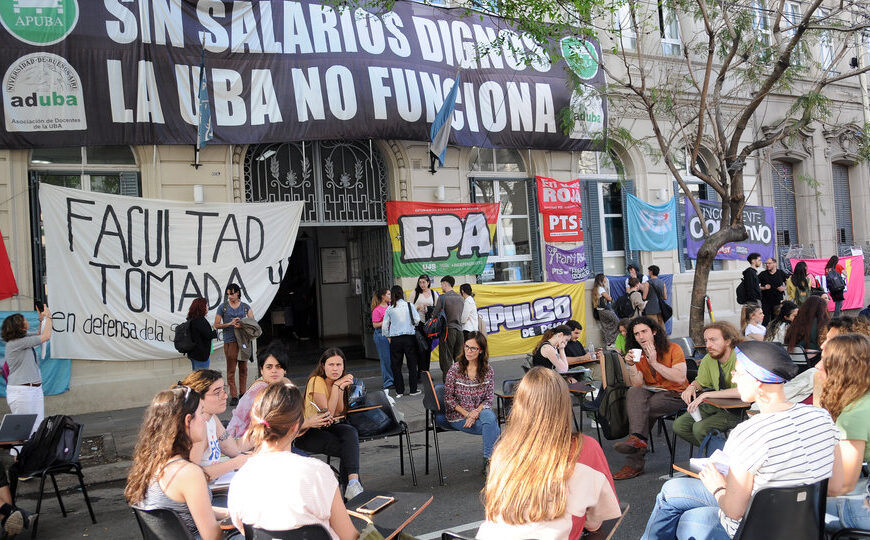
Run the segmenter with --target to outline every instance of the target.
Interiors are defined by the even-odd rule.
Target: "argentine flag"
[[[430,172],[435,173],[435,160],[438,160],[439,166],[443,166],[447,146],[451,128],[452,114],[454,110],[456,101],[456,97],[460,83],[461,75],[458,71],[452,88],[445,98],[443,103],[434,120],[430,129],[430,134],[431,144],[430,149],[431,165]]]

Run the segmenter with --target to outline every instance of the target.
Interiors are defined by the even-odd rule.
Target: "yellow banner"
[[[577,321],[584,327],[580,339],[581,343],[586,343],[585,299],[585,288],[583,283],[569,284],[547,282],[507,285],[473,285],[478,312],[487,325],[489,353],[490,357],[531,353],[543,333],[548,329],[572,319]]]

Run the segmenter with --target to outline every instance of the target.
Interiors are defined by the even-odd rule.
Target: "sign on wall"
[[[583,150],[602,134],[607,121],[606,103],[598,90],[604,86],[599,43],[570,36],[559,41],[552,61],[541,45],[515,31],[506,20],[483,14],[467,16],[466,7],[450,9],[400,0],[388,11],[329,5],[315,0],[287,1],[280,0],[240,1],[194,0],[157,1],[7,0],[0,7],[0,58],[3,100],[0,147],[19,148],[95,145],[195,144],[198,119],[197,95],[202,49],[216,145],[352,138],[429,140],[429,127],[461,67],[462,73],[449,142],[462,146]],[[558,118],[568,108],[574,112],[574,130],[565,136]],[[564,83],[569,69],[579,81],[574,88]]]
[[[770,257],[776,258],[775,245],[776,238],[775,229],[775,213],[773,207],[753,206],[744,206],[743,219],[746,230],[749,236],[745,241],[727,243],[719,249],[716,259],[745,260],[749,253],[758,252],[764,260]],[[685,212],[686,216],[685,222],[688,256],[693,259],[697,258],[697,254],[704,240],[701,221],[691,204],[686,204]],[[697,200],[702,212],[702,217],[712,235],[720,229],[721,217],[721,203],[713,201]]]
[[[486,324],[489,352],[490,356],[513,355],[531,352],[546,330],[572,319],[577,320],[584,328],[580,338],[581,342],[585,343],[586,332],[585,325],[585,288],[583,284],[546,283],[526,283],[514,285],[474,285],[475,299],[479,314]]]
[[[211,314],[220,305],[228,283],[240,285],[242,300],[250,305],[256,317],[263,317],[288,269],[304,203],[298,202],[227,204],[195,204],[94,193],[42,184],[39,194],[45,234],[48,302],[52,310],[52,345],[57,356],[78,359],[135,360],[179,357],[173,344],[175,326],[184,320],[193,298],[206,297]]]
[[[539,209],[542,215],[544,237],[546,242],[583,242],[580,179],[563,182],[549,178],[537,176],[536,180]]]
[[[864,275],[864,256],[839,257],[839,263],[843,268],[843,274],[845,275],[846,287],[842,309],[864,309],[865,284]],[[806,261],[808,274],[812,275],[824,290],[828,290],[826,281],[825,268],[828,259],[789,259],[793,269],[797,262]],[[827,304],[828,311],[833,311],[836,307],[832,301]]]
[[[422,274],[434,276],[453,275],[475,275],[483,272],[488,256],[494,252],[493,245],[499,210],[499,203],[429,203],[402,201],[387,201],[386,206],[389,233],[393,250],[394,273],[395,277],[416,277]]]
[[[575,283],[582,282],[591,277],[591,272],[586,259],[584,246],[580,246],[573,249],[564,250],[552,245],[545,245],[545,259],[547,278],[548,281],[563,283]]]

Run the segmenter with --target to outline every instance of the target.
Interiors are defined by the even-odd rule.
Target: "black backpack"
[[[192,337],[191,324],[191,320],[187,320],[176,326],[174,340],[174,345],[178,353],[187,354],[193,351],[196,345]]]
[[[630,294],[626,292],[615,301],[613,305],[613,309],[620,318],[631,318],[634,314],[630,298]]]
[[[742,278],[736,289],[736,299],[738,304],[744,304],[748,302],[748,295],[747,293],[745,279]]]
[[[24,476],[44,469],[50,466],[71,462],[77,459],[76,452],[76,444],[79,431],[82,427],[69,416],[61,415],[56,415],[44,419],[35,433],[23,445],[16,461],[10,468],[10,476]]]
[[[429,319],[424,326],[424,332],[427,338],[431,340],[440,337],[440,335],[447,327],[447,322],[445,313],[442,311],[437,318],[435,317]]]
[[[598,409],[595,414],[597,421],[605,438],[611,440],[623,438],[628,434],[629,426],[626,404],[626,397],[628,389],[625,383],[618,354],[614,351],[607,351],[604,368],[607,386],[600,398]]]
[[[845,281],[840,273],[835,270],[830,270],[826,275],[826,280],[829,291],[834,292],[841,292],[845,290],[846,286]]]

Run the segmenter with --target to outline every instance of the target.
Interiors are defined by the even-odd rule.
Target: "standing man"
[[[758,276],[761,293],[761,300],[764,317],[763,325],[767,326],[774,317],[776,307],[782,302],[786,288],[785,284],[787,277],[786,273],[777,267],[777,262],[772,256],[765,261],[765,271],[762,271]]]
[[[746,293],[746,303],[759,303],[761,299],[761,292],[758,274],[758,269],[761,265],[761,257],[759,253],[752,252],[747,256],[747,260],[750,266],[743,271],[743,280]]]
[[[683,352],[678,344],[669,342],[664,330],[657,322],[649,317],[638,317],[631,321],[627,330],[627,353],[625,359],[627,369],[629,388],[626,394],[626,411],[629,423],[629,438],[625,441],[617,442],[613,447],[620,453],[627,454],[626,465],[613,475],[614,481],[633,478],[643,473],[650,434],[650,427],[656,418],[680,411],[685,405],[680,395],[688,385],[686,378],[687,369]],[[637,358],[631,349],[641,349],[641,354]]]
[[[648,269],[649,280],[644,290],[643,299],[647,301],[644,314],[653,319],[664,329],[665,327],[665,322],[661,314],[661,309],[659,299],[663,301],[668,300],[667,291],[663,281],[657,277],[660,271],[659,267],[655,265],[650,265]]]
[[[234,328],[241,328],[241,319],[246,317],[255,318],[250,306],[240,300],[241,292],[240,287],[235,283],[228,285],[226,292],[226,301],[218,307],[214,328],[223,330],[224,352],[226,359],[227,371],[226,375],[230,390],[230,406],[235,407],[238,403],[239,395],[244,393],[247,389],[247,362],[238,362],[239,348],[235,335]],[[235,373],[238,363],[239,383],[236,386]]]
[[[729,322],[713,322],[706,325],[703,332],[707,354],[701,361],[696,379],[688,385],[681,397],[687,405],[687,412],[674,421],[673,428],[675,433],[698,448],[704,439],[713,429],[717,429],[724,434],[739,423],[740,415],[728,410],[718,408],[703,401],[709,398],[740,398],[735,383],[731,381],[737,360],[734,348],[739,342],[739,330]],[[696,422],[690,414],[697,410],[703,419]]]
[[[443,311],[446,317],[446,326],[439,337],[439,363],[442,373],[442,380],[446,380],[446,374],[456,359],[461,354],[464,342],[461,322],[461,317],[464,306],[464,299],[452,289],[456,279],[452,276],[448,275],[443,277],[441,281],[442,293],[438,298],[432,314],[432,318],[438,318]]]

